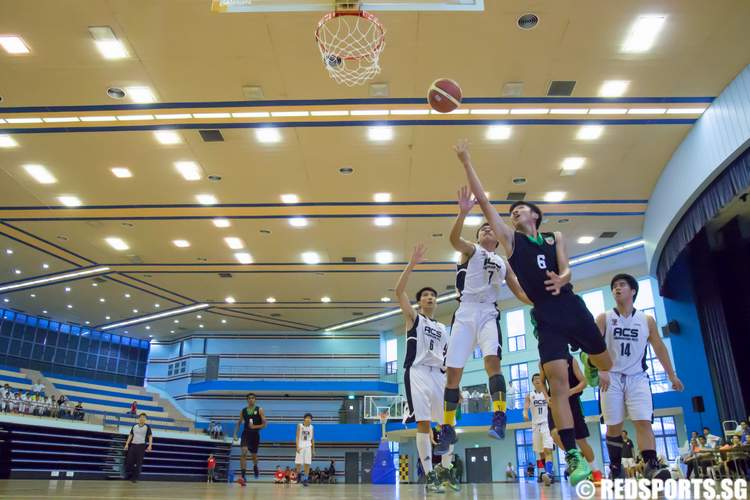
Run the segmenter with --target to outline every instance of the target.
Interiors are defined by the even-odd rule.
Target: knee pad
[[[506,393],[506,382],[504,377],[501,373],[496,375],[492,375],[489,379],[489,389],[491,394],[498,392]]]

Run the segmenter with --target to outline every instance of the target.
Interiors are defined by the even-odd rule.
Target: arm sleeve
[[[150,425],[147,424],[146,426],[147,428],[146,435],[146,439],[150,438],[152,435],[152,431]]]
[[[129,435],[132,437],[134,437],[134,431],[133,433],[135,425],[134,424],[131,428]]]

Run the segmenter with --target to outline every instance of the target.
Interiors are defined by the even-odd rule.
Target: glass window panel
[[[14,339],[19,339],[23,338],[25,332],[26,326],[24,323],[16,322],[13,331],[13,335],[12,335]]]
[[[105,356],[99,356],[98,358],[97,365],[97,369],[100,370],[106,370],[108,358]]]
[[[76,354],[77,354],[75,350],[68,350],[66,355],[65,364],[71,366],[75,366],[76,364]]]
[[[109,357],[107,363],[107,367],[106,369],[110,372],[116,372],[117,363],[117,359],[113,357]]]
[[[24,358],[29,358],[31,354],[33,344],[30,342],[22,342],[21,347],[20,356]]]
[[[11,341],[10,348],[8,354],[14,356],[19,356],[19,355],[21,348],[21,341],[18,339],[12,339]]]
[[[47,362],[52,362],[53,360],[56,348],[53,346],[46,345],[48,346],[45,346],[43,359]]]
[[[69,333],[60,333],[58,338],[58,342],[57,346],[60,348],[67,348],[69,339],[71,337]]]
[[[39,327],[36,331],[34,337],[34,342],[38,344],[44,344],[46,339],[47,334],[47,330],[44,328]]]
[[[97,356],[95,355],[89,355],[87,361],[87,368],[90,369],[96,369],[97,365]]]
[[[633,305],[638,309],[642,310],[652,308],[655,306],[654,296],[650,278],[646,278],[638,281],[639,289],[638,295]]]
[[[386,362],[396,361],[398,356],[397,351],[397,345],[398,339],[389,339],[386,343]]]
[[[55,331],[51,330],[48,333],[45,346],[46,345],[49,347],[54,347],[57,345],[58,337],[61,334]]]
[[[0,337],[0,355],[5,355],[7,352],[10,341],[7,337]]]
[[[90,344],[90,340],[88,336],[81,336],[80,341],[78,349],[83,352],[88,352],[89,350]]]
[[[32,351],[31,357],[34,359],[43,359],[44,347],[42,344],[34,344]]]
[[[589,292],[582,295],[582,297],[588,309],[594,317],[595,317],[604,312],[605,312],[605,305],[603,292],[600,290],[594,290],[596,291]]]

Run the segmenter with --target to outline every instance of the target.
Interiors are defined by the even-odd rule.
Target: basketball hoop
[[[362,10],[353,11],[335,11],[324,15],[319,22],[315,32],[315,36],[323,63],[331,78],[338,83],[350,86],[360,85],[371,79],[380,72],[379,57],[385,45],[385,30],[381,23],[374,15]]]
[[[386,425],[388,420],[390,416],[390,410],[391,409],[387,408],[383,410],[378,414],[381,424],[381,433],[383,441],[387,440]]]

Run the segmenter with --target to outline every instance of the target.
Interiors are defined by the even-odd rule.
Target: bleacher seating
[[[24,390],[30,390],[33,382],[22,372],[18,369],[10,367],[2,366],[0,369],[0,386],[4,386],[6,383],[12,388]]]
[[[109,432],[94,430],[95,426],[76,422],[47,419],[27,420],[23,417],[7,416],[0,423],[0,478],[41,478],[58,477],[62,479],[100,479],[121,477],[124,459],[123,446],[127,435],[125,431]],[[141,479],[193,481],[206,481],[206,461],[209,454],[213,453],[217,459],[217,473],[220,478],[226,478],[231,444],[194,436],[179,438],[160,436],[155,427],[153,452],[146,454]]]

